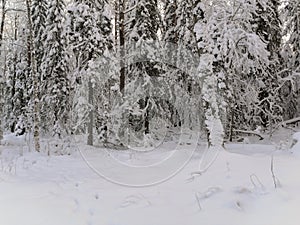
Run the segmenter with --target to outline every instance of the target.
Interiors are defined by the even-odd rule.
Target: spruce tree
[[[32,69],[32,63],[31,52],[32,48],[31,44],[29,40],[30,34],[29,23],[23,23],[20,21],[29,21],[28,15],[19,15],[17,14],[14,19],[14,28],[12,37],[9,43],[9,48],[7,56],[7,66],[6,64],[7,72],[7,84],[5,90],[5,106],[6,116],[5,114],[6,122],[5,127],[9,129],[11,132],[15,132],[16,124],[22,122],[26,128],[26,132],[29,132],[32,127],[33,123],[32,108],[31,108],[33,88],[32,87],[33,82]]]
[[[300,30],[300,5],[299,1],[293,0],[289,0],[283,3],[284,7],[282,10],[282,19],[284,27],[283,32],[284,37],[283,41],[282,50],[282,74],[281,74],[283,86],[280,93],[283,98],[284,112],[284,119],[286,120],[299,115],[299,106],[298,102],[299,94],[295,84],[300,81],[298,76],[300,73]]]
[[[44,0],[32,0],[32,20],[33,26],[34,46],[35,54],[36,58],[37,70],[40,75],[41,71],[41,66],[43,57],[45,52],[44,49],[45,40],[46,36],[45,33],[45,29],[47,17],[48,1]]]
[[[284,50],[289,53],[286,60],[290,61],[288,65],[295,75],[295,73],[300,73],[300,18],[300,2],[296,0],[288,0],[283,10],[283,20],[285,25],[284,34],[285,36],[286,34],[287,41],[286,41],[284,46]]]
[[[163,39],[166,42],[170,42],[176,44],[178,41],[177,21],[178,17],[176,12],[178,7],[178,0],[169,0],[165,1],[164,11],[165,17],[164,15],[164,20]]]
[[[149,109],[154,107],[157,103],[152,97],[151,88],[153,85],[154,77],[159,76],[159,70],[156,62],[151,62],[151,57],[150,55],[153,51],[153,47],[158,39],[158,31],[160,24],[160,17],[158,9],[157,0],[140,0],[142,1],[132,2],[131,8],[135,5],[135,9],[128,18],[130,22],[127,38],[128,48],[129,53],[138,49],[143,53],[138,57],[133,59],[128,68],[128,78],[127,83],[128,83],[125,95],[129,95],[133,104],[126,110],[133,112],[136,105],[133,102],[137,103],[138,107],[140,108],[140,113],[135,114],[130,113],[129,117],[133,120],[141,119],[139,123],[134,125],[141,135],[148,135],[150,131],[149,124],[150,114]]]
[[[196,79],[195,67],[197,68],[199,61],[199,53],[197,43],[196,34],[194,29],[197,22],[203,19],[203,12],[199,6],[200,1],[196,0],[183,1],[175,0],[171,0],[165,2],[163,38],[169,63],[171,62],[172,66],[164,65],[164,75],[167,79],[172,91],[171,99],[173,99],[176,110],[171,110],[171,116],[174,124],[182,123],[176,114],[179,114],[181,118],[185,117],[190,119],[191,115],[191,111],[196,112],[200,115],[204,114],[195,109],[188,111],[186,105],[194,106],[199,103],[199,93],[200,89],[199,87],[200,83]],[[192,121],[188,122],[189,119],[185,119],[185,123],[191,123],[190,127],[200,126]]]
[[[279,10],[279,1],[277,0],[265,1],[267,0],[258,0],[256,6],[256,10],[253,16],[253,29],[255,33],[259,35],[264,42],[267,43],[267,49],[269,53],[269,58],[270,64],[264,73],[260,73],[261,75],[257,77],[264,85],[260,88],[259,93],[259,97],[260,103],[256,106],[260,109],[259,116],[261,120],[261,125],[265,127],[272,126],[272,124],[282,120],[283,111],[282,104],[281,94],[279,88],[281,85],[280,80],[281,74],[278,73],[283,69],[280,65],[282,65],[282,59],[280,54],[280,50],[282,37],[281,23],[278,10]]]
[[[98,57],[103,55],[106,49],[112,48],[112,41],[109,37],[111,33],[111,26],[110,19],[105,10],[106,2],[102,0],[91,1],[85,0],[75,0],[73,4],[69,5],[68,10],[68,35],[70,44],[75,55],[76,61],[76,65],[79,71],[84,70],[88,68],[88,62],[97,58]]]
[[[47,113],[45,120],[47,123],[46,127],[56,134],[60,135],[62,131],[61,130],[64,126],[66,124],[70,103],[68,98],[69,94],[68,65],[68,54],[66,49],[67,43],[67,39],[65,29],[65,11],[64,13],[65,7],[63,0],[52,0],[49,5],[47,16],[44,36],[45,40],[45,53],[43,57],[42,70],[43,81],[42,90],[42,103],[43,101],[42,111]]]
[[[33,47],[35,58],[37,75],[38,79],[41,84],[44,82],[42,66],[43,61],[45,53],[45,49],[44,47],[47,35],[45,33],[47,17],[48,9],[48,1],[42,0],[32,0],[31,10],[33,31]],[[42,90],[42,84],[39,88],[38,93],[39,91],[38,96],[39,100],[38,107],[40,112],[40,116],[42,121],[47,121],[47,111],[41,109],[41,97],[44,95],[46,90]],[[46,125],[47,127],[47,124],[42,122],[40,124],[43,131],[47,130]]]
[[[7,69],[7,83],[5,93],[6,116],[6,127],[8,127],[11,132],[15,132],[15,127],[20,117],[25,116],[26,112],[26,107],[29,102],[28,99],[28,88],[26,88],[26,73],[27,69],[26,64],[27,51],[21,46],[26,46],[27,37],[26,33],[26,29],[27,25],[19,25],[19,19],[17,16],[15,19],[15,27],[13,40],[11,42],[10,49],[8,54]],[[30,122],[28,121],[27,126],[30,127]],[[23,17],[19,18],[23,20]]]
[[[107,9],[108,6],[106,1],[102,0],[91,1],[85,0],[76,0],[69,5],[67,10],[68,12],[67,24],[68,38],[75,61],[75,70],[73,74],[78,85],[83,88],[87,88],[89,93],[93,93],[94,96],[81,96],[89,99],[89,103],[97,110],[96,113],[95,120],[93,115],[94,111],[89,107],[89,130],[90,137],[88,142],[92,145],[92,124],[94,123],[101,139],[105,141],[108,133],[103,133],[103,130],[107,131],[107,108],[103,106],[108,104],[108,97],[109,91],[103,92],[103,81],[99,80],[99,71],[104,72],[104,67],[107,62],[99,62],[99,58],[103,59],[105,54],[112,48],[112,39],[111,34],[112,30],[111,23],[111,19]],[[92,71],[95,67],[99,70],[95,73]],[[104,74],[104,76],[108,76],[108,74]],[[77,101],[74,105],[78,105]],[[83,121],[86,122],[87,118]],[[88,82],[88,88],[86,85]]]

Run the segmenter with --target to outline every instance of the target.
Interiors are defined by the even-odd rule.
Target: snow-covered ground
[[[300,225],[300,134],[293,135],[298,141],[291,150],[277,150],[273,145],[259,144],[232,144],[226,145],[227,151],[221,151],[211,165],[216,154],[208,155],[201,161],[204,147],[199,145],[193,153],[194,146],[187,143],[181,145],[179,150],[175,151],[172,145],[162,146],[160,150],[140,153],[127,151],[108,151],[104,149],[86,147],[82,145],[70,155],[59,156],[53,152],[35,153],[24,147],[24,140],[6,136],[6,141],[0,147],[1,152],[0,177],[0,225],[184,225],[292,225]],[[198,173],[200,162],[208,163],[210,167],[203,173]],[[271,161],[273,155],[273,165],[274,179],[271,170]],[[155,185],[150,185],[159,181],[165,181]],[[206,167],[201,164],[200,169]],[[130,184],[134,185],[139,187],[131,187]],[[275,181],[277,188],[273,187]],[[181,169],[182,164],[186,166]]]

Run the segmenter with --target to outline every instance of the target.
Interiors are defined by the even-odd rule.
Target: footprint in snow
[[[147,199],[142,195],[129,195],[131,196],[127,196],[122,203],[121,202],[120,208],[132,207],[133,206],[146,207],[151,205],[150,201]]]

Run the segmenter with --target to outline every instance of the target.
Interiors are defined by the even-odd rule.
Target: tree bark
[[[234,121],[233,123],[234,119],[234,109],[232,106],[231,111],[231,117],[230,121],[229,136],[229,141],[232,142],[233,138],[233,127]]]
[[[0,78],[0,142],[3,138],[3,132],[2,123],[2,119],[3,105],[4,107],[3,100],[3,96],[4,92],[3,90],[4,74],[2,74]],[[0,27],[0,53],[4,52],[1,50],[2,46],[3,37],[4,33],[4,28],[6,12],[6,0],[1,0],[2,5],[1,9],[2,8],[1,22]],[[2,53],[1,56],[2,58]]]
[[[2,123],[2,119],[3,105],[4,107],[3,100],[3,93],[4,95],[3,86],[3,82],[1,76],[0,79],[0,143],[3,138],[3,132]]]
[[[126,74],[125,61],[124,63],[125,57],[125,27],[124,23],[125,17],[124,13],[125,7],[124,0],[119,0],[119,32],[120,50],[120,91],[123,96],[125,92],[125,80]]]
[[[2,44],[4,32],[5,19],[6,15],[6,0],[2,0],[1,2],[2,4],[2,8],[1,6],[2,10],[1,20],[0,31],[0,47],[2,47]]]
[[[91,108],[89,114],[89,119],[88,130],[88,134],[87,145],[93,146],[93,121],[94,119],[93,110],[94,112],[93,108]],[[88,100],[90,105],[92,106],[93,104],[93,87],[91,79],[90,79],[88,83]]]
[[[34,122],[34,142],[35,150],[40,153],[40,135],[39,126],[40,128],[39,117],[39,79],[38,74],[36,70],[35,57],[35,52],[33,46],[33,30],[32,26],[31,7],[31,0],[26,0],[27,15],[28,23],[28,39],[27,43],[28,57],[28,68],[33,79],[34,105],[34,110],[33,114]]]

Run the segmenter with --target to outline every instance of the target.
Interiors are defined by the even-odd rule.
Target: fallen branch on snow
[[[238,130],[233,130],[233,132],[240,133],[248,134],[257,136],[261,139],[259,140],[262,140],[266,137],[261,136],[263,135],[254,131],[250,131]]]
[[[280,124],[284,126],[288,125],[286,124],[291,124],[295,123],[300,122],[300,117],[298,117],[285,121],[281,122]]]
[[[275,175],[274,170],[274,157],[272,154],[271,161],[271,169],[272,177],[274,184],[275,189],[279,186],[280,182],[279,181]]]
[[[280,122],[275,128],[274,127],[272,134],[271,132],[271,136],[280,126],[286,127],[286,129],[288,124],[293,124],[299,122],[300,122],[300,117],[297,117],[295,118]]]

